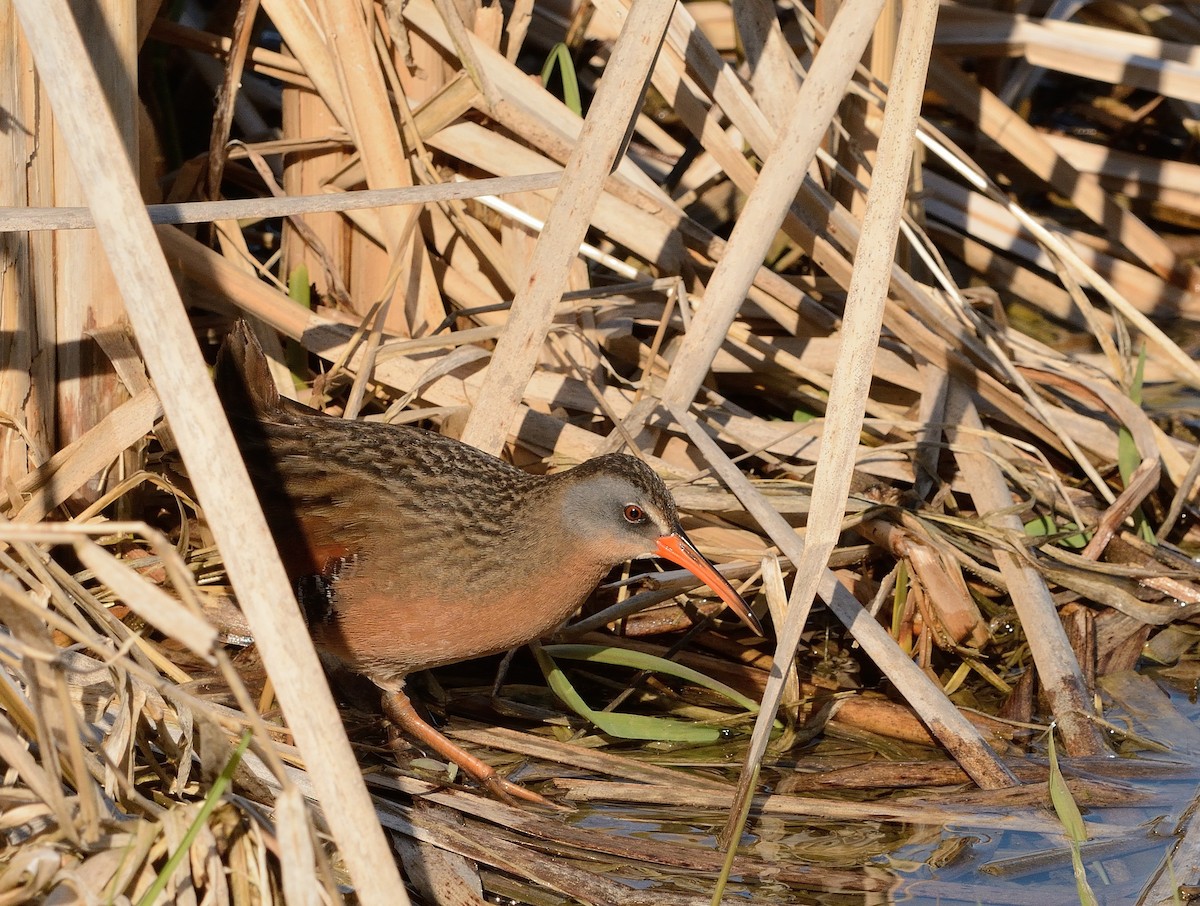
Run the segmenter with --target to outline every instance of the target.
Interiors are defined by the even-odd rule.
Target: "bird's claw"
[[[486,776],[476,778],[492,795],[509,805],[519,807],[519,800],[555,810],[561,810],[565,808],[557,804],[535,792],[527,789],[502,777],[493,770]]]

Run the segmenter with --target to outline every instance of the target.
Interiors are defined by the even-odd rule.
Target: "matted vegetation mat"
[[[949,903],[1183,902],[1200,882],[1196,827],[1200,435],[1197,121],[1200,20],[1188,4],[1095,3],[1063,19],[1060,8],[942,4],[929,66],[891,73],[935,8],[918,4],[876,22],[879,4],[849,3],[838,17],[791,2],[649,4],[452,0],[234,0],[142,7],[139,23],[142,191],[161,245],[208,361],[236,317],[251,319],[283,392],[334,417],[422,425],[494,450],[529,471],[557,471],[608,451],[633,450],[665,478],[697,543],[769,624],[767,640],[738,625],[688,573],[639,562],[610,575],[580,613],[535,652],[444,667],[409,684],[444,732],[562,811],[498,802],[387,727],[370,694],[336,677],[342,721],[412,901],[422,903]],[[12,122],[9,169],[30,179],[4,210],[4,495],[0,528],[0,902],[337,903],[379,899],[361,858],[281,702],[285,676],[267,668],[215,540],[218,513],[255,504],[209,492],[190,470],[147,333],[98,316],[44,327],[55,298],[138,292],[67,231],[96,221],[41,193],[50,118],[15,75],[0,92]],[[853,317],[852,271],[874,251],[867,188],[898,152],[909,182],[898,247],[871,272],[886,294],[873,324]],[[912,164],[885,140],[884,101],[925,87]],[[56,369],[78,348],[109,381],[86,406],[55,399]],[[849,404],[833,380],[840,352],[864,341],[878,351],[857,361],[866,396]],[[13,72],[26,79],[46,50],[6,19]],[[848,450],[849,501],[816,468],[824,448]],[[555,262],[549,248],[577,223],[561,199],[579,199],[579,253]],[[796,575],[802,544],[835,541],[824,568]],[[642,15],[662,33],[621,42],[621,23]],[[853,48],[840,81],[818,47]],[[739,783],[754,783],[747,824],[736,822]],[[777,639],[792,631],[801,644],[773,669]],[[73,160],[84,184],[112,164]],[[606,119],[635,109],[627,140]]]

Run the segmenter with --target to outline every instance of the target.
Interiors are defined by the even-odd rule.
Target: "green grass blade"
[[[288,280],[288,297],[308,309],[312,309],[311,294],[311,288],[307,266],[301,263],[291,271]]]
[[[1069,838],[1072,855],[1072,862],[1079,900],[1082,906],[1097,906],[1097,900],[1087,880],[1080,847],[1087,841],[1087,830],[1080,811],[1061,773],[1057,758],[1054,737],[1054,727],[1052,723],[1049,738],[1049,758],[1050,766],[1049,789],[1052,805]]]
[[[551,50],[541,71],[541,78],[543,86],[548,86],[551,77],[556,67],[559,71],[562,87],[564,104],[578,116],[582,116],[582,109],[581,98],[574,64],[567,46],[559,41]]]
[[[715,885],[711,902],[711,906],[720,906],[733,866],[752,802],[752,797],[746,797],[732,825],[723,863]],[[758,776],[762,765],[756,764],[752,768],[754,774],[749,786],[753,789],[757,788]]]
[[[902,624],[908,592],[908,569],[906,560],[900,559],[897,564],[895,585],[893,591],[891,634],[894,639],[899,639],[902,628]]]
[[[288,297],[308,310],[312,310],[311,286],[307,266],[302,264],[294,268],[288,276]],[[307,352],[301,344],[288,338],[284,344],[285,361],[292,374],[296,388],[305,387],[305,378],[308,372]]]
[[[1061,546],[1076,549],[1081,549],[1087,546],[1088,537],[1077,531],[1078,527],[1074,522],[1069,522],[1061,526],[1056,525],[1052,517],[1048,513],[1036,517],[1023,525],[1026,535],[1032,538],[1052,538],[1052,542]]]
[[[675,677],[710,690],[728,699],[752,714],[756,714],[758,710],[757,703],[723,683],[676,662],[645,653],[611,646],[599,646],[579,644],[560,644],[542,646],[553,657],[628,667]]]
[[[177,849],[173,852],[151,885],[139,900],[137,906],[152,906],[164,890],[169,880],[188,853],[201,829],[206,823],[227,789],[237,768],[252,738],[251,730],[245,730],[229,760],[213,784],[201,807]]]
[[[1131,477],[1142,461],[1132,434],[1125,425],[1121,425],[1118,432],[1118,468],[1123,484],[1127,486]],[[1137,365],[1129,392],[1130,399],[1140,407],[1142,403],[1146,350],[1144,345],[1139,354]],[[1145,542],[1157,545],[1157,540],[1142,510],[1139,506],[1132,514],[1138,533]]]
[[[589,707],[545,649],[535,645],[534,651],[541,669],[551,689],[572,711],[590,721],[605,734],[616,738],[669,741],[699,744],[712,744],[720,738],[720,730],[714,727],[676,719],[598,711]]]

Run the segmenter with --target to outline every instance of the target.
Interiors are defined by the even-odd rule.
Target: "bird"
[[[710,588],[759,636],[763,629],[746,601],[697,549],[681,527],[676,504],[660,477],[637,456],[608,453],[553,474],[533,474],[451,437],[416,427],[333,417],[281,396],[270,374],[265,354],[245,320],[238,320],[218,352],[214,379],[233,432],[319,655],[328,667],[363,675],[379,687],[384,715],[402,732],[456,764],[497,797],[549,804],[542,796],[500,776],[493,767],[449,739],[420,717],[405,691],[405,679],[414,672],[510,650],[555,632],[613,567],[631,559],[657,555],[687,569]]]

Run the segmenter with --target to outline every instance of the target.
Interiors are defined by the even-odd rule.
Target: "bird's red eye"
[[[642,508],[635,504],[629,504],[624,507],[623,514],[625,519],[632,524],[636,524],[644,522],[646,518],[646,514]]]

